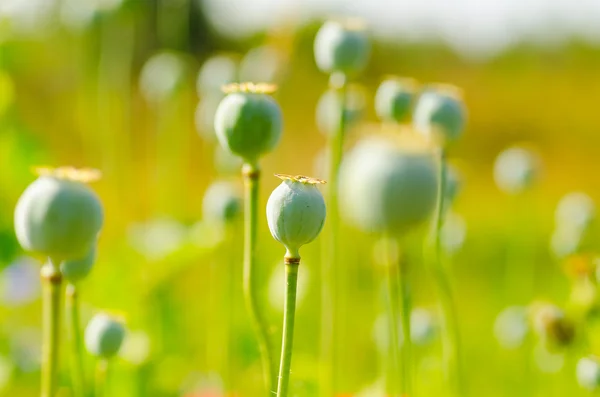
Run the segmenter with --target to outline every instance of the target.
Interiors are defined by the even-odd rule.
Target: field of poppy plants
[[[0,7],[0,396],[83,397],[247,397],[591,396],[600,390],[600,242],[594,197],[600,193],[597,177],[599,79],[590,72],[600,67],[599,49],[575,41],[550,50],[522,44],[490,60],[462,59],[440,43],[390,43],[372,34],[364,20],[345,17],[283,24],[249,40],[220,37],[207,23],[200,8],[185,1],[85,1],[61,1]]]

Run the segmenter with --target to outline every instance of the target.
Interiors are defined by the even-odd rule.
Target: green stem
[[[108,378],[109,366],[109,361],[105,359],[99,359],[96,364],[95,375],[95,390],[94,397],[103,397],[108,394],[107,391]]]
[[[338,205],[338,175],[343,153],[344,140],[346,127],[346,114],[345,110],[347,97],[347,78],[341,75],[340,82],[336,87],[340,100],[341,111],[337,130],[328,138],[328,187],[327,194],[328,220],[328,231],[325,236],[328,243],[324,247],[325,252],[322,269],[322,293],[321,350],[323,365],[321,377],[321,396],[326,397],[332,397],[337,386],[337,376],[340,371],[337,354],[342,349],[338,348],[344,344],[341,325],[342,321],[341,315],[344,311],[341,302],[342,295],[341,287],[347,274],[339,269],[338,246],[339,220]],[[331,80],[336,80],[333,75]]]
[[[400,310],[398,304],[400,300],[398,267],[393,258],[392,249],[393,241],[388,237],[384,237],[383,240],[385,251],[387,273],[388,295],[389,300],[388,305],[388,310],[389,342],[391,359],[389,361],[388,383],[392,391],[392,396],[396,395],[400,388],[397,383],[397,373],[403,365],[399,350],[398,342],[399,338],[398,321],[400,317]],[[403,372],[400,379],[404,385]]]
[[[398,292],[400,296],[401,310],[400,309],[401,327],[403,338],[403,342],[400,348],[400,354],[402,362],[400,365],[401,369],[401,396],[413,396],[412,383],[412,349],[411,326],[411,314],[412,310],[410,292],[410,282],[409,265],[407,261],[400,259],[394,267],[397,269],[391,272],[390,277],[396,276],[396,281],[389,281],[398,285]]]
[[[298,270],[300,262],[300,258],[285,257],[286,276],[286,290],[284,308],[283,333],[280,365],[279,374],[279,380],[277,392],[277,397],[287,397],[291,367],[292,356],[296,303],[297,284]]]
[[[432,264],[434,279],[438,290],[442,315],[443,339],[443,352],[446,376],[451,384],[455,395],[460,396],[465,396],[465,391],[464,380],[461,367],[460,348],[460,336],[457,315],[454,303],[453,294],[448,275],[442,261],[441,232],[444,214],[444,201],[446,186],[446,163],[444,150],[440,149],[439,155],[438,182],[438,198],[436,206],[434,225],[433,263]]]
[[[269,395],[276,390],[276,372],[270,340],[269,329],[264,313],[261,311],[258,292],[258,272],[256,260],[257,231],[258,223],[259,178],[261,172],[256,165],[245,164],[242,171],[245,189],[244,250],[244,274],[243,285],[245,298],[249,313],[256,331],[261,354],[264,376]]]
[[[83,356],[81,328],[80,325],[80,312],[79,305],[78,290],[76,286],[68,283],[66,291],[66,309],[68,317],[68,323],[69,337],[71,346],[72,362],[72,375],[73,397],[85,397],[85,382]]]
[[[42,355],[41,382],[41,397],[54,397],[56,393],[58,380],[57,378],[59,363],[60,327],[60,318],[61,296],[62,276],[57,265],[50,260],[41,268],[41,276],[43,287],[43,332]]]

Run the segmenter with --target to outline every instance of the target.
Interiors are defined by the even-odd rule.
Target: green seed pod
[[[383,81],[377,89],[375,97],[375,110],[378,117],[383,121],[404,122],[409,118],[413,101],[415,96],[416,86],[416,81],[409,79],[390,78]]]
[[[315,38],[314,47],[315,58],[317,66],[322,72],[330,74],[336,73],[341,73],[345,75],[355,75],[364,69],[367,64],[370,53],[370,44],[363,24],[357,20],[349,20],[345,23],[338,21],[328,21],[320,28]]]
[[[72,259],[63,261],[60,265],[60,269],[62,274],[66,280],[73,284],[82,280],[88,276],[91,271],[96,260],[96,244],[93,244],[86,255],[80,259]]]
[[[268,93],[274,90],[273,86],[258,84],[245,83],[238,85],[232,85],[227,88],[229,93],[219,104],[215,117],[215,130],[218,139],[222,146],[234,154],[241,157],[250,164],[255,164],[261,156],[274,149],[280,139],[282,131],[282,114],[278,104]]]
[[[326,136],[330,136],[336,133],[340,125],[341,111],[340,95],[333,89],[327,89],[320,98],[317,104],[316,111],[316,124],[320,132]],[[364,91],[355,85],[349,85],[348,87],[345,108],[345,124],[346,128],[350,128],[359,121],[363,114],[365,106],[365,96]]]
[[[522,346],[529,331],[529,325],[527,321],[527,310],[525,307],[517,306],[511,306],[504,309],[496,318],[494,325],[494,334],[498,342],[503,348],[511,350]]]
[[[537,304],[532,307],[533,324],[533,328],[544,343],[547,349],[554,349],[564,347],[570,345],[575,336],[575,329],[573,323],[566,317],[564,311],[552,304]]]
[[[108,315],[102,313],[93,317],[88,324],[85,331],[85,344],[87,349],[92,355],[108,359],[116,355],[120,349],[125,336],[125,329],[122,323]]]
[[[432,152],[423,148],[413,151],[400,147],[395,147],[393,140],[372,138],[361,141],[346,157],[342,164],[340,172],[340,204],[343,217],[364,231],[381,233],[402,234],[424,222],[433,212],[437,197],[437,169]]]
[[[591,356],[582,358],[578,361],[576,368],[576,374],[577,380],[580,386],[588,390],[593,391],[597,390],[600,386],[600,361],[595,357]]]
[[[497,157],[494,166],[494,179],[497,186],[503,191],[509,194],[518,194],[530,187],[535,179],[539,167],[537,158],[529,150],[519,147],[515,147],[504,150]]]
[[[462,134],[466,123],[466,110],[457,88],[447,86],[443,86],[438,88],[431,88],[424,91],[419,97],[415,106],[413,117],[413,122],[417,131],[434,139],[444,144],[458,140]]]
[[[196,89],[199,97],[220,95],[222,86],[237,82],[237,72],[238,66],[236,60],[231,56],[222,54],[211,57],[204,62],[199,71],[196,83]]]
[[[594,219],[596,211],[595,204],[592,198],[583,192],[573,192],[564,196],[558,203],[555,214],[555,220],[557,227],[561,227],[570,228],[583,231],[588,228]]]
[[[303,176],[293,176],[277,174],[284,181],[272,192],[267,204],[267,220],[272,236],[286,247],[288,257],[299,258],[298,250],[302,246],[314,240],[320,232],[324,224],[326,213],[324,198],[316,186],[324,181]]]
[[[25,249],[39,253],[58,261],[81,258],[87,254],[91,246],[95,243],[103,222],[103,212],[101,203],[96,194],[82,182],[91,180],[97,177],[97,173],[84,170],[79,171],[71,168],[61,168],[54,170],[40,169],[41,176],[28,186],[18,201],[15,211],[15,228],[18,241]]]
[[[186,65],[183,59],[179,54],[172,52],[163,52],[154,55],[147,60],[140,73],[140,79],[139,83],[142,96],[150,103],[159,104],[169,99],[176,91],[182,87],[186,73]]]
[[[214,183],[208,187],[204,196],[203,203],[203,219],[227,223],[236,219],[240,214],[242,210],[242,200],[240,192],[235,185],[229,182],[221,181]]]

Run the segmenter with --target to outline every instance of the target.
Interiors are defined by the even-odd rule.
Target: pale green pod
[[[416,92],[416,82],[411,79],[406,79],[390,78],[383,81],[377,89],[375,97],[375,110],[378,117],[383,121],[388,121],[401,123],[409,119]]]
[[[39,253],[58,261],[81,258],[87,254],[91,246],[95,243],[103,222],[103,211],[101,203],[96,194],[85,184],[77,180],[68,179],[60,175],[43,175],[30,184],[21,196],[15,209],[15,229],[18,241],[27,250]]]
[[[278,175],[283,181],[272,193],[267,203],[267,219],[269,228],[273,237],[287,248],[287,256],[294,258],[299,258],[298,250],[302,246],[314,240],[319,234],[325,222],[326,210],[324,199],[316,185],[324,182],[317,179],[301,176]]]
[[[557,206],[555,214],[555,220],[557,227],[561,227],[584,231],[584,230],[588,228],[594,219],[596,214],[595,204],[592,198],[588,195],[582,192],[571,192],[562,197]]]
[[[435,207],[437,196],[437,170],[433,155],[428,151],[409,151],[395,146],[393,142],[382,139],[367,139],[360,142],[346,157],[342,164],[340,175],[340,204],[344,218],[365,232],[385,232],[397,235],[402,234],[419,225],[429,218]]]
[[[576,368],[576,375],[578,383],[580,386],[588,390],[593,391],[597,390],[600,386],[600,361],[595,357],[591,356],[582,358],[578,361]]]
[[[497,340],[502,347],[509,350],[518,348],[524,343],[525,339],[529,332],[529,325],[527,319],[527,308],[520,306],[509,306],[499,313],[494,323],[494,334]]]
[[[322,94],[317,103],[315,118],[316,124],[319,131],[326,136],[330,136],[336,133],[340,126],[341,114],[342,107],[339,93],[333,89],[329,89]],[[365,98],[364,91],[359,88],[355,85],[349,85],[347,91],[344,113],[344,123],[346,129],[350,128],[360,120],[364,112],[365,104]]]
[[[197,93],[199,97],[212,96],[219,95],[223,86],[237,81],[238,65],[236,61],[232,56],[225,54],[219,54],[208,58],[202,65],[198,73],[196,84]]]
[[[455,92],[456,89],[445,88],[435,89],[427,89],[418,97],[413,114],[413,122],[414,126],[417,131],[445,144],[458,140],[462,134],[464,130],[466,122],[466,109],[459,95]]]
[[[139,83],[141,93],[145,100],[151,103],[159,104],[169,99],[176,91],[182,87],[185,79],[186,71],[186,65],[182,57],[178,54],[174,52],[162,52],[156,54],[149,58],[142,68]]]
[[[88,324],[85,331],[85,345],[88,352],[95,356],[107,359],[114,357],[119,351],[125,337],[125,328],[121,322],[106,314],[101,313],[93,317]]]
[[[222,100],[217,109],[215,117],[215,131],[220,144],[232,153],[242,158],[250,164],[256,163],[261,156],[273,150],[280,140],[283,124],[281,110],[276,101],[261,89],[262,85],[244,84],[238,86]]]
[[[345,75],[354,75],[363,70],[367,64],[370,54],[370,43],[363,24],[358,21],[353,20],[349,20],[344,23],[339,21],[328,21],[320,28],[315,38],[314,47],[315,60],[318,68],[323,72],[330,74],[337,73],[341,73]]]
[[[499,189],[509,194],[517,194],[522,192],[531,186],[537,176],[537,172],[539,167],[538,160],[534,154],[525,148],[519,147],[512,147],[501,152],[496,158],[494,166],[494,180]]]
[[[242,199],[241,194],[237,186],[232,183],[224,181],[218,181],[209,186],[205,193],[203,201],[203,219],[226,223],[231,222],[238,218],[242,210]]]
[[[63,261],[60,265],[60,269],[63,276],[67,281],[73,284],[82,280],[88,276],[91,271],[96,260],[96,255],[97,251],[96,244],[93,244],[86,255],[79,259],[71,259]]]

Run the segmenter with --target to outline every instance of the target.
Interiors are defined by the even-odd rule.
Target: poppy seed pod
[[[432,153],[427,150],[410,151],[394,145],[393,141],[385,139],[371,139],[362,140],[346,157],[342,164],[340,172],[340,202],[343,216],[356,226],[365,231],[382,233],[401,234],[425,221],[434,210],[437,197],[437,169]]]
[[[592,222],[595,217],[596,208],[593,199],[583,192],[572,192],[564,196],[558,203],[555,214],[555,222],[558,227],[573,228],[576,230],[585,230]]]
[[[415,106],[413,117],[413,122],[416,130],[437,140],[439,140],[444,144],[458,140],[462,134],[466,123],[466,110],[458,90],[453,87],[445,87],[439,88],[429,89],[420,94]]]
[[[366,65],[368,61],[370,53],[370,44],[363,24],[357,20],[349,20],[345,23],[338,21],[327,21],[319,30],[315,38],[314,47],[315,60],[318,68],[325,73],[332,74],[337,72],[346,75],[354,75],[361,71]]]
[[[273,237],[287,248],[287,256],[293,258],[299,258],[298,250],[302,246],[314,240],[319,234],[324,224],[326,213],[324,198],[315,185],[324,183],[324,181],[303,176],[293,176],[277,174],[283,181],[272,193],[267,202],[267,219],[269,228]]]
[[[416,82],[411,79],[405,79],[391,78],[383,81],[377,89],[375,97],[375,110],[377,115],[381,120],[385,121],[402,122],[408,119],[410,114],[412,103],[415,96]]]
[[[577,364],[576,370],[576,374],[577,380],[580,386],[591,391],[597,390],[600,386],[600,363],[596,357],[584,357],[579,360]]]
[[[75,283],[80,281],[88,276],[92,269],[96,259],[96,244],[93,243],[87,254],[83,258],[77,259],[71,259],[63,261],[60,265],[61,272],[65,279],[71,283]]]
[[[142,96],[150,103],[159,104],[169,99],[183,84],[186,73],[186,65],[183,59],[179,54],[172,52],[161,52],[150,57],[146,62],[141,70],[139,83]]]
[[[274,87],[269,85],[245,83],[243,84],[234,84],[227,87],[228,95],[220,102],[215,115],[215,131],[220,144],[234,154],[241,157],[250,164],[255,164],[261,156],[274,149],[280,139],[282,131],[282,116],[280,108],[276,101],[268,93],[274,92]]]
[[[213,220],[221,222],[230,222],[236,219],[240,214],[242,207],[242,199],[239,191],[233,183],[223,181],[216,182],[209,186],[204,196],[203,203],[203,218],[209,220]]]
[[[40,169],[40,177],[30,184],[21,196],[15,209],[15,227],[17,238],[23,248],[48,256],[57,261],[81,258],[87,254],[91,246],[96,242],[97,236],[103,224],[103,212],[101,202],[95,193],[83,182],[91,180],[97,177],[97,172],[67,168],[59,168],[55,170],[45,169]]]
[[[316,123],[320,132],[327,136],[334,135],[340,127],[341,111],[340,95],[336,90],[328,89],[321,96],[317,104],[316,111]],[[364,92],[355,85],[349,85],[348,87],[344,112],[344,117],[345,127],[348,128],[360,120],[364,110],[365,104],[365,97]]]
[[[495,161],[494,168],[494,179],[497,186],[506,193],[511,194],[518,194],[530,187],[536,177],[538,166],[538,160],[529,150],[519,147],[514,147],[505,150],[498,155]]]
[[[117,354],[121,347],[125,336],[125,329],[122,323],[106,314],[98,314],[91,319],[86,328],[85,333],[85,344],[88,351],[95,356],[107,359],[111,358]]]

